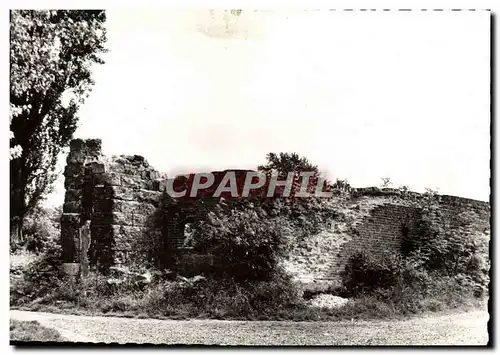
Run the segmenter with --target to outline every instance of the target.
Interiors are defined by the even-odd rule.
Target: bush
[[[370,295],[391,305],[401,314],[415,313],[427,310],[440,310],[446,308],[453,308],[480,303],[488,291],[489,278],[488,274],[489,268],[488,250],[489,236],[487,232],[489,226],[472,212],[457,214],[454,228],[447,228],[443,220],[443,216],[439,209],[436,194],[429,190],[425,196],[426,202],[421,220],[417,223],[416,235],[405,234],[401,248],[401,254],[397,253],[382,261],[374,259],[362,254],[354,255],[349,261],[343,274],[343,292],[350,296]]]
[[[486,229],[485,226],[479,225],[474,216],[463,214],[458,215],[458,228],[444,228],[438,212],[431,207],[417,225],[417,235],[410,240],[405,240],[403,254],[420,261],[423,267],[428,271],[446,277],[453,277],[470,278],[479,289],[486,289],[489,283],[489,236],[476,231]]]
[[[123,283],[119,286],[109,282],[110,278],[97,274],[93,274],[83,280],[77,280],[70,278],[61,278],[54,280],[51,291],[43,295],[37,294],[38,298],[32,297],[24,304],[29,305],[32,310],[38,310],[55,305],[60,309],[84,310],[93,313],[110,313],[135,315],[162,316],[172,318],[200,317],[226,319],[275,319],[277,314],[284,315],[304,308],[303,300],[289,277],[276,273],[267,281],[255,281],[243,284],[232,278],[213,280],[208,280],[200,276],[189,278],[178,277],[174,280],[158,280],[144,289],[138,289],[131,283]]]
[[[40,207],[35,207],[31,213],[24,218],[22,231],[23,233],[23,240],[11,240],[11,251],[13,252],[21,248],[22,249],[39,254],[50,248],[54,248],[60,235],[59,228],[59,222],[61,214],[60,209],[52,209]]]
[[[487,290],[483,285],[476,283],[470,275],[459,274],[450,276],[444,275],[438,270],[428,271],[425,264],[425,258],[418,259],[418,254],[414,254],[410,257],[405,258],[398,256],[392,256],[381,261],[377,261],[362,254],[357,254],[350,259],[343,274],[343,296],[355,297],[357,300],[371,297],[385,303],[397,313],[405,315],[429,311],[438,311],[446,308],[450,309],[472,305],[479,305],[483,302],[479,299],[486,294]]]
[[[10,283],[10,294],[11,304],[21,304],[30,302],[38,298],[44,297],[58,287],[61,277],[59,273],[59,267],[61,263],[61,250],[57,247],[51,247],[24,268],[21,275]]]
[[[296,287],[288,277],[280,274],[274,274],[270,280],[264,281],[256,281],[245,284],[240,284],[237,280],[233,279],[222,280],[218,282],[204,283],[203,288],[198,290],[195,294],[194,303],[198,309],[202,309],[204,313],[213,317],[222,316],[245,319],[272,318],[277,312],[285,310],[291,310],[301,306],[303,301],[298,292]]]
[[[376,260],[362,253],[359,253],[352,256],[349,260],[342,275],[343,284],[345,293],[352,298],[360,295],[372,293],[376,290],[381,289],[386,289],[395,285],[397,281],[401,260],[396,256],[391,256],[381,261]]]
[[[207,220],[194,223],[194,231],[193,236],[196,248],[210,251],[220,263],[213,269],[215,277],[232,278],[240,282],[246,282],[250,280],[267,280],[276,269],[281,258],[285,256],[290,244],[291,227],[288,221],[280,216],[271,217],[261,208],[255,207],[252,202],[242,203],[235,208],[219,208],[209,214]]]

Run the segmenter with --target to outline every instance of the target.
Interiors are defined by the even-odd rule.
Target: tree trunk
[[[26,182],[23,176],[23,167],[26,157],[24,150],[21,157],[14,159],[10,161],[10,212],[11,240],[15,242],[23,242],[23,235],[22,230],[24,218],[26,212],[25,197],[25,186]]]
[[[23,218],[19,217],[20,216],[17,216],[13,217],[11,222],[10,241],[16,243],[23,242],[23,235],[22,230],[23,222]]]

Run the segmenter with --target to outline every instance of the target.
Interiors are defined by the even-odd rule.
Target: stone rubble
[[[321,294],[316,296],[315,296],[310,300],[309,305],[313,307],[326,308],[333,309],[342,307],[349,302],[349,299],[343,298],[341,297],[328,294]]]

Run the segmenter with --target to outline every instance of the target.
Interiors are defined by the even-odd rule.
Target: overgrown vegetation
[[[91,70],[92,65],[105,63],[100,55],[105,52],[106,32],[105,26],[106,18],[105,12],[100,10],[11,10],[10,15],[10,187],[11,238],[22,242],[25,218],[50,191],[56,176],[55,170],[58,154],[69,144],[78,123],[77,111],[88,95],[94,83]]]
[[[210,213],[207,220],[195,224],[194,238],[196,247],[203,250],[209,250],[219,260],[224,261],[216,264],[220,266],[215,268],[214,275],[223,278],[233,278],[241,283],[253,280],[267,280],[277,271],[279,259],[285,256],[290,244],[291,228],[289,221],[281,216],[275,216],[270,218],[264,209],[256,207],[251,202],[237,208],[227,207],[218,209],[214,212]]]
[[[60,231],[61,208],[48,208],[37,206],[25,217],[24,223],[22,229],[23,238],[19,240],[17,239],[11,239],[10,248],[11,246],[11,252],[15,252],[19,250],[24,250],[38,255],[51,248],[54,248],[58,242]]]
[[[77,312],[88,314],[107,314],[146,317],[186,318],[324,320],[396,317],[430,311],[439,311],[452,308],[475,307],[481,304],[487,295],[489,279],[488,237],[479,238],[477,231],[484,229],[473,215],[458,215],[457,228],[444,228],[443,218],[436,204],[438,196],[431,190],[425,196],[422,216],[415,229],[416,235],[407,235],[401,246],[400,252],[386,255],[381,259],[362,254],[353,255],[345,269],[342,288],[321,291],[348,298],[349,302],[341,307],[333,309],[311,307],[308,296],[282,269],[280,262],[294,245],[309,235],[317,233],[327,222],[337,217],[325,199],[317,198],[257,198],[229,200],[214,204],[203,221],[195,221],[190,224],[195,251],[210,252],[216,259],[215,266],[192,278],[181,277],[176,271],[150,263],[140,262],[125,269],[111,268],[110,273],[104,276],[93,270],[88,277],[79,280],[59,274],[60,250],[57,243],[41,243],[41,247],[33,248],[40,254],[20,271],[16,271],[11,283],[11,306],[35,310]],[[294,155],[292,164],[286,163],[287,155],[275,156],[269,165],[275,171],[280,171],[280,166],[296,168],[300,165],[307,169],[316,168],[305,159]],[[44,241],[47,228],[42,213],[33,219],[32,234]],[[348,181],[339,181],[329,186],[342,195],[350,191]],[[157,235],[154,243],[148,239],[148,243],[159,249]],[[160,219],[171,218],[159,210]]]
[[[478,225],[474,216],[463,214],[456,216],[458,228],[444,228],[443,217],[435,202],[438,197],[434,191],[428,191],[426,204],[421,220],[417,222],[416,235],[407,236],[402,243],[400,253],[389,255],[380,261],[362,253],[352,256],[343,274],[343,294],[350,297],[357,297],[371,295],[394,308],[401,314],[416,313],[428,310],[433,311],[473,304],[480,304],[488,296],[489,274],[489,262],[488,255],[489,239],[487,235],[479,232],[487,227]]]

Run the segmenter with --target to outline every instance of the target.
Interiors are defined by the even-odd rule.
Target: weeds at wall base
[[[18,309],[56,313],[66,313],[78,315],[103,316],[113,316],[139,318],[149,318],[182,320],[189,319],[259,320],[316,321],[331,321],[381,319],[398,319],[429,312],[443,312],[453,310],[467,311],[471,309],[484,308],[484,300],[465,297],[451,301],[452,297],[444,294],[439,297],[432,297],[420,299],[414,305],[396,304],[378,299],[373,296],[362,296],[352,299],[344,307],[333,309],[308,307],[304,303],[272,308],[255,309],[251,310],[240,305],[234,300],[234,295],[224,293],[217,295],[215,303],[211,301],[203,305],[192,301],[188,302],[165,303],[164,285],[157,284],[146,292],[119,294],[103,297],[88,296],[84,297],[80,296],[63,300],[57,299],[57,290],[51,297],[19,305]],[[167,299],[175,299],[172,294]]]

